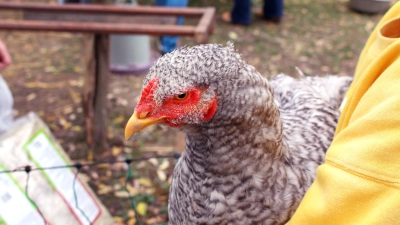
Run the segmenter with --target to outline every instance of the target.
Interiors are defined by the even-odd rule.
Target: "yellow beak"
[[[134,134],[148,126],[158,123],[163,122],[164,117],[158,118],[147,118],[148,112],[142,112],[139,116],[138,114],[135,110],[133,114],[127,124],[125,130],[125,139],[127,140]]]

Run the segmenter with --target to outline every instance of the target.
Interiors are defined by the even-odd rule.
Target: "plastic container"
[[[151,49],[150,38],[148,35],[129,35],[112,34],[110,37],[110,70],[115,73],[124,74],[141,74],[147,72],[149,69],[159,56],[158,54],[152,53]],[[133,7],[137,4],[136,0],[130,1],[130,5],[126,5],[126,7]],[[116,0],[116,4],[123,4],[125,1]]]
[[[375,14],[378,13],[382,13],[389,9],[391,1],[392,0],[350,0],[350,2],[349,7],[353,10],[358,12]]]

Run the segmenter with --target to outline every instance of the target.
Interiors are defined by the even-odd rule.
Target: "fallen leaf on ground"
[[[235,32],[231,31],[231,33],[230,31],[228,35],[230,39],[234,40],[238,38],[238,34]]]
[[[79,94],[75,92],[72,88],[69,87],[69,89],[68,87],[69,93],[72,99],[75,104],[79,104],[81,102],[81,98]]]
[[[72,127],[72,130],[75,131],[81,131],[82,129],[82,127],[77,125],[76,125]]]
[[[27,88],[44,88],[42,89],[49,88],[58,88],[63,86],[63,83],[59,82],[48,83],[36,81],[34,82],[30,82],[24,83],[24,86]]]
[[[152,218],[151,218],[147,220],[146,221],[147,224],[158,224],[163,222],[163,219],[160,217],[154,217]]]
[[[154,158],[152,158],[148,160],[153,166],[157,167],[158,165],[158,160]]]
[[[129,209],[127,213],[128,217],[133,218],[135,217],[135,211],[133,209]]]
[[[170,164],[168,160],[164,159],[162,163],[159,165],[158,169],[163,170],[164,170],[170,167]]]
[[[127,225],[135,225],[136,223],[136,219],[135,218],[131,218],[127,221]]]
[[[114,196],[115,196],[119,198],[129,198],[130,196],[131,195],[124,190],[121,190],[119,191],[114,192]]]
[[[122,152],[122,147],[112,147],[112,154],[114,157],[118,155]]]
[[[152,181],[150,179],[146,178],[141,178],[137,181],[139,181],[139,185],[140,184],[147,187],[152,187],[153,185]]]
[[[134,196],[138,194],[139,192],[140,191],[129,184],[128,185],[127,183],[126,188],[132,197],[133,196]]]
[[[32,94],[29,94],[26,98],[27,101],[31,101],[36,98],[36,94],[34,93],[30,93]]]
[[[115,118],[112,120],[112,124],[121,124],[125,119],[125,117],[121,115],[122,116],[119,116]]]
[[[139,202],[136,207],[136,209],[139,215],[144,216],[146,215],[147,211],[147,203],[141,202]]]
[[[113,188],[110,186],[102,184],[99,184],[98,186],[99,190],[97,192],[98,195],[104,195],[109,193],[113,191]]]
[[[162,181],[166,181],[167,177],[164,171],[160,170],[157,170],[157,174],[158,178]]]
[[[115,220],[113,221],[120,223],[118,222],[123,222],[123,218],[121,217],[116,216],[112,218]]]

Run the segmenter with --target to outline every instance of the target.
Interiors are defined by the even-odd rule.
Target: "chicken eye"
[[[177,100],[185,100],[187,97],[188,96],[187,92],[184,92],[184,93],[176,95],[175,95],[174,99]]]

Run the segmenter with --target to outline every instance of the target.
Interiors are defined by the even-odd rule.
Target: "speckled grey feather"
[[[310,85],[319,82],[312,79],[295,79],[285,75],[278,75],[270,83],[253,67],[244,62],[234,48],[231,42],[225,47],[214,44],[185,47],[168,54],[159,59],[151,69],[144,81],[144,87],[152,79],[156,77],[160,80],[153,99],[160,107],[166,97],[177,94],[193,86],[208,87],[201,100],[201,104],[216,96],[218,103],[217,111],[211,120],[202,123],[195,115],[182,116],[177,122],[186,123],[180,129],[186,133],[186,148],[174,170],[169,199],[169,219],[171,224],[284,224],[294,212],[306,191],[314,179],[317,166],[322,163],[327,149],[331,142],[339,114],[335,100],[331,103],[330,98],[340,100],[335,96],[337,92],[333,91],[328,94],[321,94],[325,89],[323,84],[316,89]],[[275,88],[275,100],[273,93]]]

